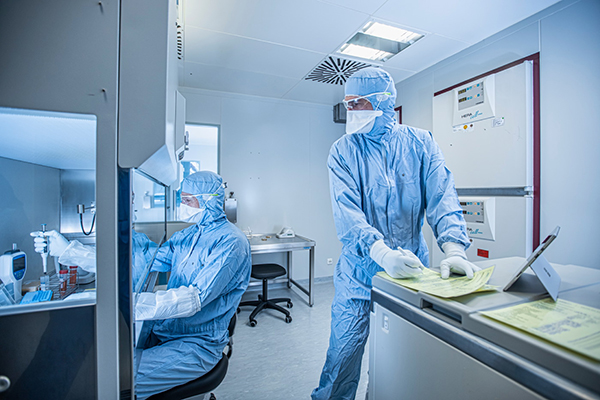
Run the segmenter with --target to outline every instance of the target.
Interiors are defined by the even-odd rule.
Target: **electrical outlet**
[[[327,264],[329,265],[333,264],[333,259],[331,258],[327,258]]]

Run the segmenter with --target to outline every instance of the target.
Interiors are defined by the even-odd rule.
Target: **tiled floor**
[[[273,310],[262,311],[256,318],[258,322],[257,327],[250,327],[248,320],[252,307],[243,307],[238,319],[234,340],[234,348],[226,378],[214,392],[218,400],[229,400],[262,399],[269,400],[310,399],[310,393],[317,386],[328,346],[330,327],[330,308],[334,293],[333,283],[331,281],[314,284],[315,304],[308,308],[307,296],[296,290],[279,289],[269,290],[269,297],[291,297],[294,307],[290,310],[293,320],[290,324],[285,323],[283,314]],[[356,399],[363,400],[366,392],[368,361],[368,344],[362,366],[362,373]],[[243,300],[255,300],[258,292],[254,291],[245,294]]]

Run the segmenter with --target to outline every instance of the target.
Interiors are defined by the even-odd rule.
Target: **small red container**
[[[77,285],[77,266],[69,266],[69,285],[73,286],[76,285]]]

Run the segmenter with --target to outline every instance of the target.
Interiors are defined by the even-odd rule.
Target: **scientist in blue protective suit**
[[[176,233],[160,248],[151,270],[163,272],[171,271],[167,290],[139,294],[135,305],[135,317],[137,321],[151,320],[152,328],[148,348],[143,350],[136,378],[136,397],[142,399],[200,377],[213,368],[222,357],[223,350],[228,342],[228,325],[249,283],[251,268],[251,262],[249,242],[243,233],[226,219],[223,209],[225,195],[221,177],[209,171],[201,171],[186,178],[182,184],[182,198],[179,216],[181,220],[195,224],[186,229]],[[96,250],[94,246],[83,245],[77,240],[69,241],[56,231],[42,232],[32,232],[36,252],[48,252],[64,265],[77,265],[90,272],[96,272]],[[132,231],[132,275],[134,288],[158,246],[144,234]]]
[[[443,278],[448,278],[450,271],[467,275],[470,279],[479,268],[467,261],[464,251],[469,243],[452,175],[446,167],[442,154],[430,132],[397,123],[394,110],[396,91],[393,80],[387,72],[379,68],[370,67],[358,71],[348,79],[345,88],[345,104],[347,108],[346,134],[332,145],[328,160],[333,211],[337,234],[344,247],[334,273],[335,295],[332,306],[332,317],[329,347],[318,387],[312,393],[312,399],[354,399],[360,376],[361,362],[369,331],[370,292],[372,287],[372,277],[378,272],[384,270],[393,278],[408,278],[421,274],[424,267],[429,265],[428,250],[421,231],[425,215],[446,257],[440,267]]]
[[[201,171],[186,178],[182,183],[180,219],[195,224],[174,234],[159,250],[151,271],[171,272],[166,291],[138,294],[135,310],[136,320],[153,320],[151,331],[152,344],[142,351],[136,378],[136,397],[142,399],[195,379],[210,371],[223,356],[223,351],[228,342],[228,326],[249,283],[251,268],[250,243],[240,230],[227,220],[223,209],[225,193],[221,177],[210,171]]]

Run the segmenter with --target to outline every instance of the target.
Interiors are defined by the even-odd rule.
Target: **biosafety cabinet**
[[[43,229],[60,231],[68,240],[76,239],[96,251],[96,274],[80,281],[79,290],[88,289],[80,299],[70,301],[67,296],[50,301],[0,306],[0,398],[110,399],[134,397],[131,247],[133,180],[140,178],[156,189],[150,193],[160,209],[157,220],[165,222],[168,210],[167,187],[177,180],[177,158],[182,150],[184,113],[177,111],[176,1],[137,1],[23,0],[16,2],[0,2],[0,53],[2,57],[0,74],[0,253],[10,255],[14,244],[25,256],[27,269],[21,268],[20,283],[32,288],[44,273],[43,259],[34,249],[31,233]],[[48,255],[46,267],[49,273],[67,266],[57,266],[54,257]]]

